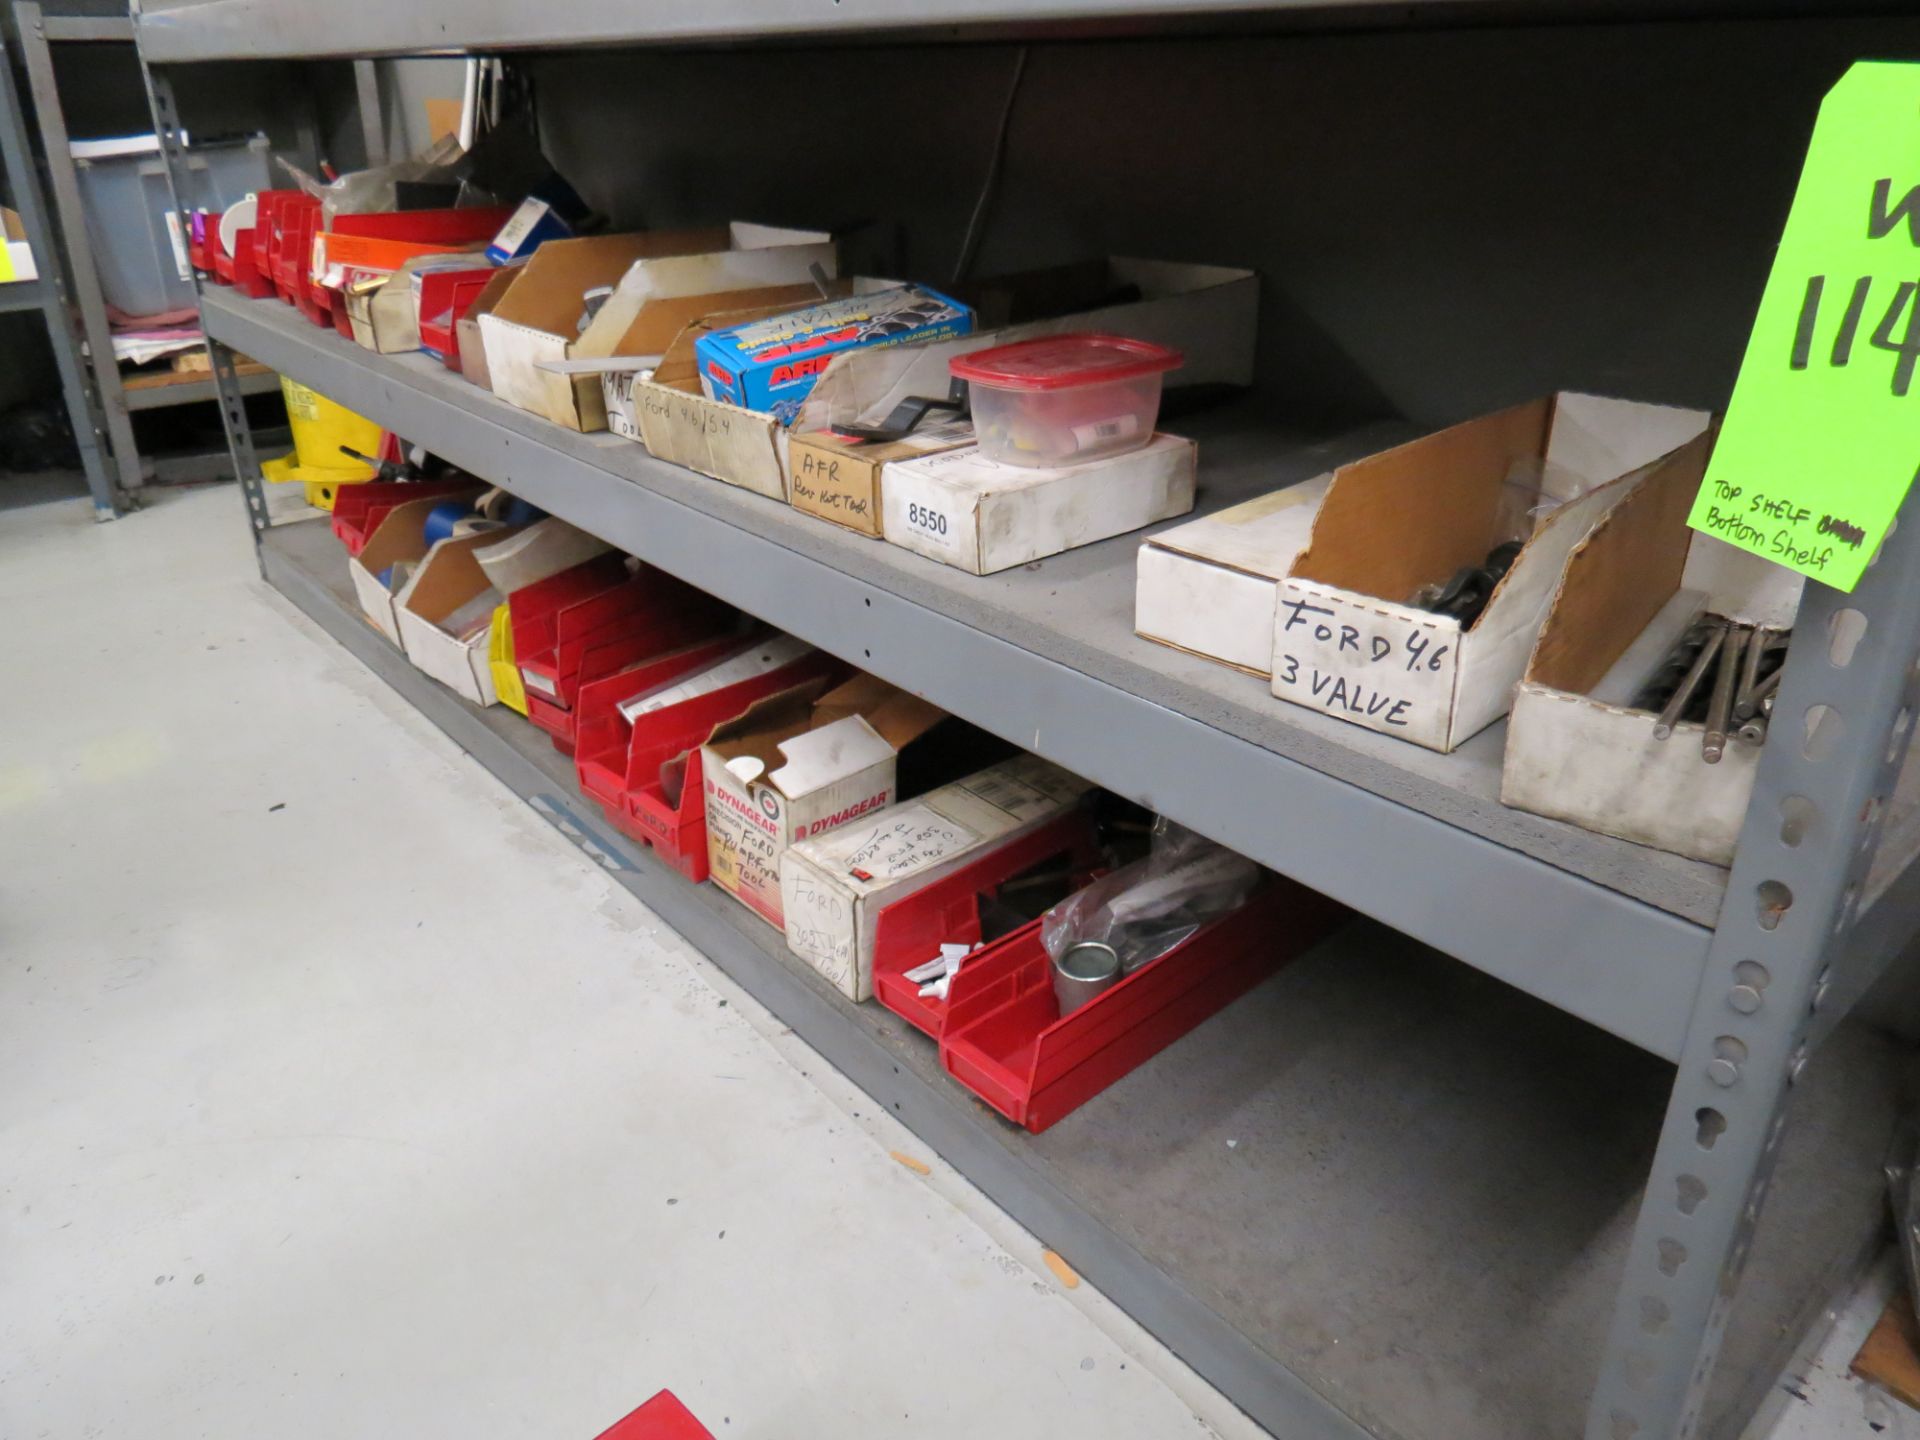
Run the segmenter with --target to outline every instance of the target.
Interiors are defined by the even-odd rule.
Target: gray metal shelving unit
[[[359,621],[321,526],[270,528],[257,479],[244,483],[266,577],[999,1200],[1279,1436],[1433,1437],[1574,1434],[1584,1409],[1587,1440],[1738,1434],[1784,1361],[1877,1234],[1877,1158],[1898,1051],[1839,1022],[1915,937],[1920,829],[1898,784],[1920,695],[1920,501],[1852,597],[1810,585],[1778,710],[1835,709],[1858,742],[1812,759],[1783,724],[1768,747],[1734,867],[1704,866],[1499,807],[1500,729],[1441,757],[1272,700],[1260,681],[1137,640],[1130,628],[1133,536],[976,580],[651,458],[629,441],[569,433],[506,405],[421,357],[377,357],[280,307],[215,290],[201,296],[238,474],[259,475],[229,361],[241,350],[614,543],[1465,962],[1382,974],[1382,939],[1297,967],[1038,1140],[1005,1130],[963,1100],[884,1012],[837,1001],[726,897],[676,884],[600,825],[543,739],[437,689]],[[356,7],[350,21],[272,0],[150,4],[137,24],[162,139],[176,157],[178,127],[165,65],[200,60],[754,38],[833,40],[910,27],[925,39],[1091,25],[1229,24],[1302,18],[1291,5],[1187,7],[1141,0],[892,7],[581,5],[550,15],[525,7]],[[1291,433],[1239,409],[1196,426],[1208,507],[1317,473],[1378,435]],[[1429,3],[1390,14],[1431,24],[1498,13],[1545,20],[1626,7]],[[1260,1132],[1244,1166],[1207,1153],[1220,1096]],[[1865,618],[1865,636],[1842,666],[1824,642],[1845,610]],[[1360,6],[1313,8],[1316,18],[1382,18]]]
[[[133,44],[133,20],[126,15],[52,14],[37,0],[17,0],[12,9],[61,235],[68,237],[65,258],[85,342],[84,351],[118,489],[127,496],[146,485],[148,465],[142,458],[131,417],[135,413],[217,400],[219,392],[211,380],[147,388],[126,387],[113,347],[112,330],[87,233],[87,222],[54,64],[54,45],[104,46]],[[245,394],[266,394],[278,389],[277,376],[247,375],[240,380]]]
[[[22,110],[15,89],[8,47],[0,42],[0,158],[40,277],[0,285],[0,312],[39,310],[45,320],[73,432],[97,518],[112,519],[117,513],[117,500],[101,445],[101,419],[80,352],[80,344],[68,303],[68,286],[43,197]]]

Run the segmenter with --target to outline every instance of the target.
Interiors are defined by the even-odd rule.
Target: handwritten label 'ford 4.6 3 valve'
[[[1451,714],[1456,665],[1457,630],[1409,618],[1387,610],[1356,605],[1337,596],[1289,594],[1283,588],[1276,617],[1273,690],[1276,695],[1372,728],[1436,746],[1444,746]]]

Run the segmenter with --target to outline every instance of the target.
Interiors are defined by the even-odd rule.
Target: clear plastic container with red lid
[[[987,458],[1013,465],[1041,468],[1072,465],[1141,448],[1153,437],[1165,374],[1185,363],[1180,352],[1147,341],[1100,333],[1074,333],[1033,339],[953,358],[949,363],[951,375],[969,382],[974,426],[981,451]]]

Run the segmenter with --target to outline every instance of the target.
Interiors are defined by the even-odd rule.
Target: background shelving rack
[[[572,434],[503,404],[423,357],[374,356],[272,304],[211,288],[200,297],[232,448],[267,579],[1035,1232],[1277,1435],[1441,1439],[1584,1434],[1591,1440],[1738,1434],[1881,1232],[1878,1168],[1907,1050],[1845,1017],[1915,938],[1920,823],[1899,786],[1920,692],[1920,501],[1851,597],[1809,585],[1778,709],[1786,717],[1829,706],[1854,742],[1809,760],[1791,723],[1775,727],[1732,869],[1696,864],[1499,807],[1500,727],[1443,758],[1271,700],[1260,681],[1134,640],[1130,536],[985,580],[962,575],[669,465],[616,437]],[[246,353],[629,551],[1323,891],[1453,959],[1404,946],[1378,925],[1358,925],[1041,1138],[1010,1132],[944,1083],[927,1051],[876,1007],[847,1007],[726,896],[682,885],[604,828],[544,739],[435,687],[359,619],[324,525],[270,525],[231,359]],[[622,75],[664,45],[700,86],[725,67],[904,54],[922,70],[978,42],[1104,47],[1098,63],[1128,74],[1228,62],[1171,47],[1305,34],[1348,76],[1380,45],[1406,65],[1408,35],[1450,51],[1475,27],[1497,48],[1557,25],[1616,58],[1640,36],[1606,27],[1656,18],[1679,51],[1821,10],[1812,4],[1180,4],[1170,0],[913,0],[912,4],[586,3],[557,7],[148,0],[135,24],[165,153],[179,161],[173,67],[242,61],[524,51]],[[1374,434],[1331,423],[1283,428],[1258,401],[1194,420],[1208,507],[1317,473]],[[1777,183],[1719,300],[1755,297],[1785,200]],[[585,143],[613,150],[583,82],[541,116],[553,144]],[[1845,666],[1827,640],[1846,610],[1867,625]],[[1812,109],[1775,122],[1769,143],[1804,132]],[[1690,381],[1696,396],[1731,378],[1717,370]],[[1674,365],[1710,370],[1676,339]],[[1775,157],[1789,191],[1799,150]],[[646,170],[639,140],[615,162]]]

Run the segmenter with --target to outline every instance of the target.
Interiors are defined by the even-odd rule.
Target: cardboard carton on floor
[[[783,926],[780,880],[781,856],[797,841],[818,837],[886,806],[894,798],[898,750],[940,722],[945,712],[872,676],[860,675],[822,696],[818,682],[762,699],[736,719],[717,728],[701,748],[701,771],[706,794],[710,878],[778,929]]]
[[[1656,716],[1629,703],[1689,626],[1705,612],[1777,630],[1794,625],[1803,578],[1764,559],[1687,528],[1685,521],[1704,473],[1711,442],[1704,435],[1649,470],[1572,552],[1514,700],[1502,774],[1502,803],[1700,860],[1730,864],[1757,773],[1760,747],[1731,741],[1716,765],[1703,760],[1701,724],[1682,721],[1665,741],[1653,739]]]
[[[1197,448],[1191,440],[1161,433],[1141,449],[1075,466],[1046,469],[1006,465],[986,458],[975,446],[889,465],[883,484],[884,531],[887,541],[977,575],[992,573],[1114,536],[1191,511],[1195,495]]]
[[[1062,814],[1091,788],[1089,783],[1036,756],[1019,756],[843,827],[824,838],[794,844],[781,861],[781,889],[787,945],[851,1000],[864,1001],[873,996],[872,963],[877,916],[882,907],[937,881],[998,846],[1011,844]]]
[[[1142,542],[1136,565],[1136,634],[1267,679],[1271,674],[1274,645],[1274,622],[1279,586],[1308,542],[1318,509],[1331,481],[1331,475],[1306,481],[1155,533]]]
[[[517,265],[500,269],[486,285],[464,315],[454,325],[460,372],[467,380],[483,389],[492,390],[490,373],[487,366],[484,338],[481,331],[481,320],[499,305],[520,275],[522,266]]]
[[[656,256],[696,253],[725,247],[728,235],[724,228],[634,233],[549,241],[532,254],[508,289],[478,321],[492,391],[514,405],[575,431],[597,431],[607,426],[598,377],[550,373],[540,362],[569,359],[580,337],[578,327],[587,290],[616,284],[636,260]]]
[[[1109,331],[1172,346],[1186,355],[1185,365],[1165,377],[1169,387],[1250,384],[1253,370],[1258,282],[1254,272],[1224,267],[1110,258],[1001,277],[966,289],[959,295],[977,308],[984,329],[967,337],[908,347],[852,352],[836,358],[807,397],[787,439],[786,469],[791,503],[798,509],[877,538],[884,534],[884,479],[887,464],[969,444],[971,428],[936,412],[906,441],[878,444],[845,439],[844,426],[879,427],[905,401],[917,396],[944,398],[950,393],[950,358],[1033,337],[1076,330]]]
[[[1338,468],[1320,506],[1309,542],[1277,590],[1271,687],[1276,696],[1442,752],[1451,750],[1505,714],[1571,549],[1625,492],[1619,480],[1702,434],[1710,418],[1701,412],[1565,392],[1465,423]],[[1517,535],[1525,544],[1479,616],[1469,625],[1409,603],[1419,587],[1445,582],[1462,567],[1482,565],[1493,546]],[[1541,516],[1528,513],[1535,485],[1567,499]]]
[[[355,594],[364,615],[378,630],[396,645],[402,644],[395,607],[395,595],[384,579],[395,565],[422,561],[429,548],[424,532],[428,513],[448,498],[442,494],[394,506],[375,528],[360,551],[349,558],[348,567]]]

